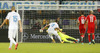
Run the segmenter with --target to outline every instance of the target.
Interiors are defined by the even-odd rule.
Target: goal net
[[[48,27],[42,32],[44,33],[40,33],[39,30],[39,29],[43,28],[43,27],[51,22],[55,22],[54,21],[56,18],[59,22],[58,23],[61,29],[63,29],[64,33],[65,31],[67,35],[74,37],[78,39],[80,39],[79,28],[77,24],[77,20],[80,15],[79,11],[80,13],[80,11],[84,11],[86,17],[88,15],[90,10],[93,10],[95,15],[97,16],[98,26],[99,27],[99,23],[100,25],[99,20],[100,14],[97,9],[99,7],[96,5],[58,5],[60,4],[54,5],[45,5],[33,4],[31,5],[27,4],[29,5],[23,4],[19,4],[21,5],[17,5],[17,12],[20,14],[22,22],[23,32],[24,33],[21,33],[19,32],[16,40],[19,42],[51,42],[51,40],[48,34],[47,32],[46,34],[46,29],[47,31]],[[97,41],[95,42],[100,42],[98,39],[99,37],[99,28],[96,30],[97,37],[96,35],[97,40],[96,38]],[[87,32],[85,35],[84,41],[87,42],[88,42]],[[55,36],[54,35],[54,39],[58,42],[59,42],[58,38]]]

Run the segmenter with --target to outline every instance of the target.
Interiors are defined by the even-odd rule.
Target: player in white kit
[[[43,28],[40,30],[44,30],[48,25],[49,27],[47,31],[49,35],[53,42],[55,42],[55,40],[54,40],[52,35],[53,35],[57,36],[61,43],[63,43],[59,35],[58,36],[57,30],[59,30],[61,32],[62,32],[59,27],[57,23],[57,19],[56,21],[51,23],[47,25]],[[56,30],[54,29],[58,29]]]
[[[0,28],[5,24],[8,19],[9,21],[9,26],[8,30],[9,28],[8,33],[8,37],[10,41],[10,43],[9,50],[10,50],[14,42],[15,46],[15,51],[17,49],[18,45],[19,44],[15,42],[14,38],[16,37],[18,30],[18,23],[19,21],[20,28],[20,32],[22,32],[22,29],[20,16],[16,11],[15,13],[15,7],[13,5],[11,9],[12,11],[7,14],[6,18],[1,25]]]

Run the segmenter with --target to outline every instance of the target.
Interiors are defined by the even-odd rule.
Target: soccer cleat
[[[76,42],[79,43],[79,39],[77,39]]]
[[[93,44],[95,44],[95,42],[96,41],[92,40]]]
[[[8,49],[11,50],[11,48]]]
[[[56,40],[52,39],[52,42],[55,43],[55,41]]]
[[[89,45],[91,45],[91,42],[89,42]]]
[[[18,44],[18,42],[15,46],[15,50],[17,50]]]
[[[82,45],[84,44],[83,42]]]

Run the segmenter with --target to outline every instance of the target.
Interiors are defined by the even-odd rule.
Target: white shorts
[[[53,35],[58,36],[58,35],[57,31],[48,31],[49,36]]]
[[[18,29],[9,29],[8,34],[8,38],[15,38],[18,33]]]

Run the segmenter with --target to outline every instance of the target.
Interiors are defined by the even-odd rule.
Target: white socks
[[[10,45],[9,48],[11,48],[13,43],[10,41]]]
[[[51,35],[48,36],[52,39],[53,39],[53,36]]]
[[[9,48],[11,48],[13,43],[16,45],[17,44],[13,38],[9,38],[10,40],[10,44]]]
[[[61,43],[61,41],[62,41],[59,35],[57,35],[57,36]]]

